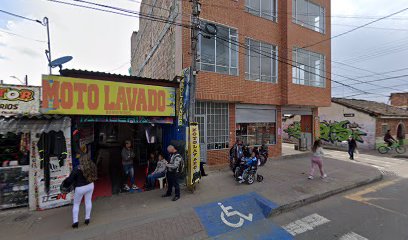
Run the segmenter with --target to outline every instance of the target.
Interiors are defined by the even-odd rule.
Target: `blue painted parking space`
[[[248,226],[250,226],[259,221],[267,218],[272,211],[274,209],[278,207],[278,205],[270,201],[257,193],[252,192],[247,194],[236,196],[200,206],[194,208],[201,222],[205,228],[209,237],[214,237]],[[266,238],[258,238],[262,240]],[[279,230],[279,227],[275,228]]]
[[[282,228],[274,224],[270,220],[265,219],[239,229],[214,237],[213,240],[249,240],[247,239],[256,240],[292,240],[295,238]]]

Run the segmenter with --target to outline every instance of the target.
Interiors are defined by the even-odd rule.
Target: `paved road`
[[[281,226],[291,233],[295,239],[328,240],[334,239],[347,240],[383,240],[387,239],[398,240],[404,240],[408,239],[408,206],[408,191],[407,187],[408,179],[387,177],[384,181],[378,183],[364,188],[359,189],[315,203],[275,217],[270,222]]]

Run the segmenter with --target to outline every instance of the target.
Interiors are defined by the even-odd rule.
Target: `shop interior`
[[[7,132],[9,133],[0,134],[0,209],[10,208],[24,206],[28,205],[28,196],[29,182],[28,177],[29,167],[30,133],[17,133]]]
[[[123,192],[124,176],[122,165],[121,152],[127,139],[131,141],[133,150],[135,154],[134,162],[133,162],[135,174],[135,183],[140,189],[136,191],[141,192],[146,181],[147,174],[154,171],[156,162],[149,160],[151,153],[158,153],[163,151],[163,132],[166,128],[159,124],[144,123],[144,124],[137,123],[100,122],[79,124],[78,128],[80,135],[80,145],[85,145],[90,157],[95,163],[98,169],[98,179],[95,184],[95,188],[93,196],[94,198],[102,196],[109,196]],[[80,163],[74,161],[74,166]],[[131,186],[129,180],[128,178],[128,185]]]

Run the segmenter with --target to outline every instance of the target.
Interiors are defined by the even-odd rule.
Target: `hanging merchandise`
[[[64,165],[64,161],[67,156],[67,150],[65,137],[62,131],[55,132],[57,131],[51,131],[48,133],[42,133],[39,140],[37,145],[39,150],[40,158],[40,168],[44,170],[45,193],[49,193],[50,187],[50,169],[53,168],[53,165],[50,165],[50,159],[54,159],[58,161],[58,167],[60,168]]]

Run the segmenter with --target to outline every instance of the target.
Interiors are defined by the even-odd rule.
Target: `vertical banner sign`
[[[189,102],[189,86],[190,72],[190,68],[185,68],[181,73],[181,78],[179,90],[178,100],[178,125],[179,127],[183,125],[185,123],[184,122],[188,121],[186,116]]]
[[[178,114],[178,126],[182,126],[183,125],[184,117],[184,110],[183,106],[184,98],[184,80],[185,82],[184,75],[181,79],[180,84],[179,91]]]
[[[190,123],[189,133],[189,159],[190,163],[188,164],[189,168],[189,177],[190,175],[189,181],[191,185],[192,185],[198,181],[199,181],[200,177],[200,154],[199,137],[199,133],[198,124],[196,123]]]

